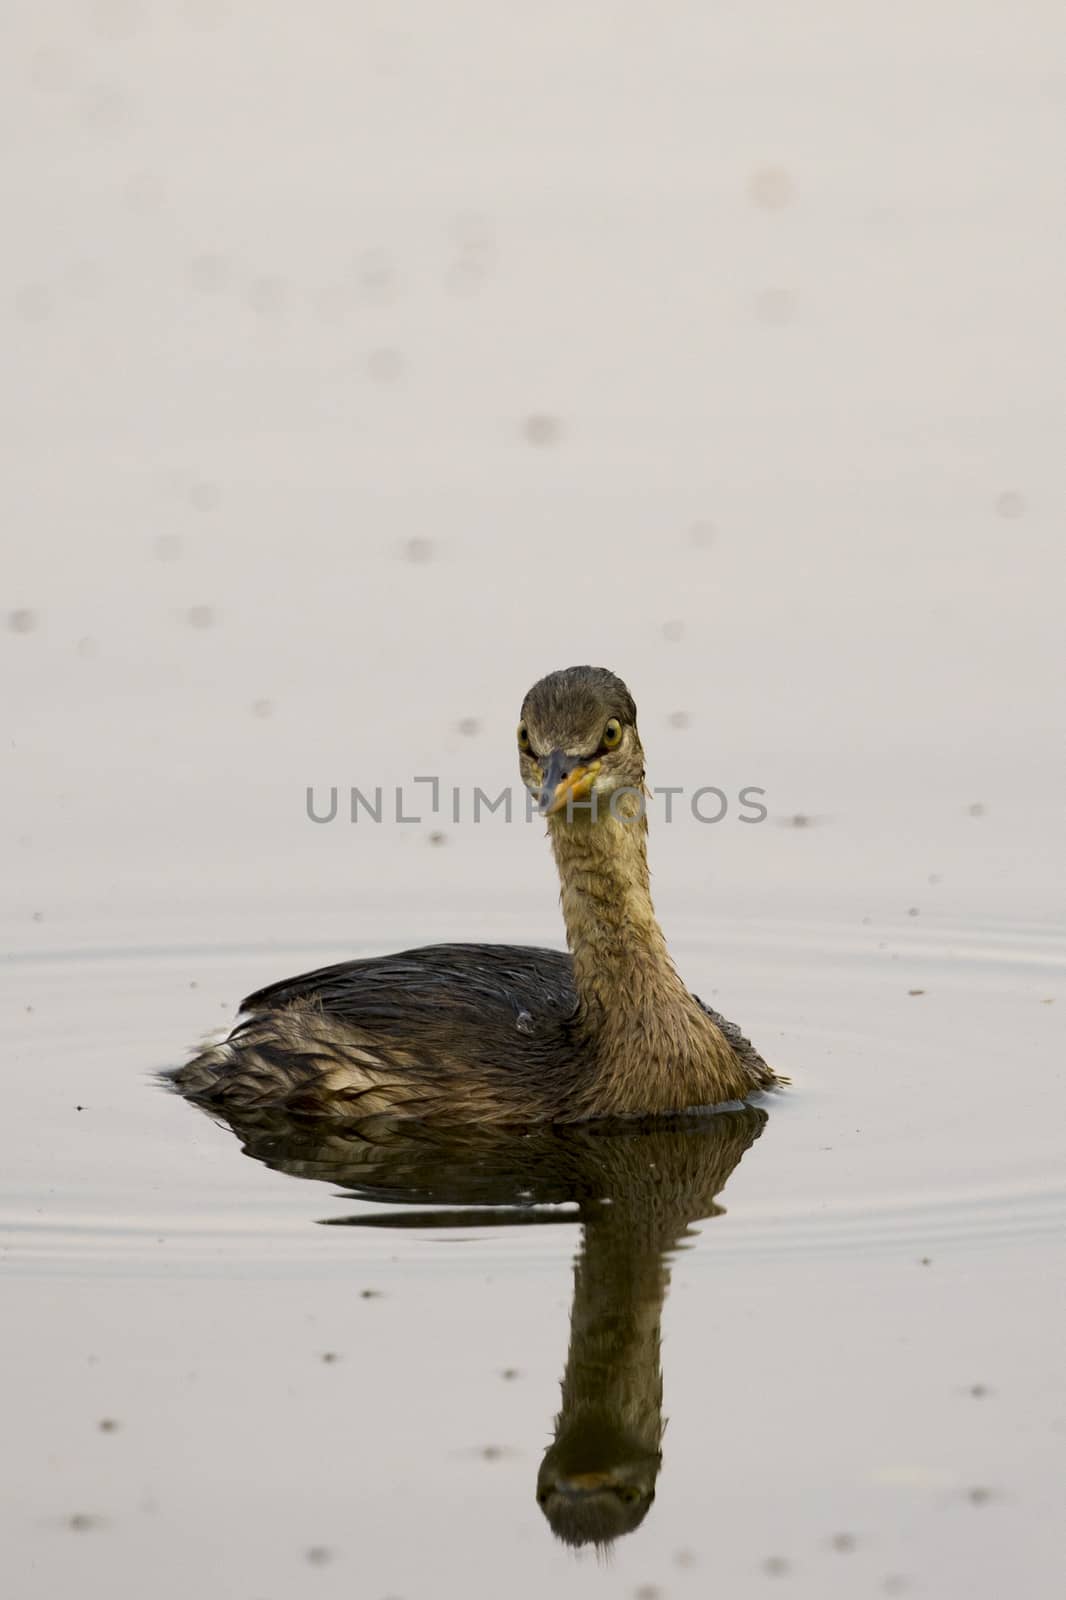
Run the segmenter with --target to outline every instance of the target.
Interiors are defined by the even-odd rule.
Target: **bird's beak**
[[[541,815],[552,816],[574,802],[586,800],[590,794],[594,780],[600,769],[599,760],[585,763],[561,750],[554,750],[546,757],[543,764],[543,779],[539,807]]]

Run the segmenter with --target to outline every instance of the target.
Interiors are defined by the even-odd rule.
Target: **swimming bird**
[[[620,678],[605,668],[581,666],[551,673],[531,687],[522,705],[517,738],[520,775],[544,814],[558,872],[569,952],[493,944],[443,944],[329,966],[265,987],[243,1001],[239,1022],[226,1040],[207,1046],[170,1076],[188,1098],[217,1109],[277,1105],[294,1114],[348,1118],[382,1117],[499,1125],[578,1122],[591,1118],[665,1114],[742,1100],[780,1081],[738,1028],[690,994],[676,970],[654,913],[649,885],[644,757],[633,698]]]

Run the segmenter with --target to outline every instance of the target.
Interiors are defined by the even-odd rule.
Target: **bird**
[[[233,1031],[167,1074],[173,1088],[205,1108],[223,1111],[274,1106],[294,1115],[348,1119],[382,1118],[503,1127],[575,1123],[597,1118],[655,1117],[742,1101],[779,1086],[781,1081],[739,1029],[690,993],[677,972],[653,909],[648,868],[645,763],[634,700],[624,682],[606,667],[578,666],[552,672],[535,683],[523,700],[516,736],[520,775],[545,820],[559,878],[568,952],[527,946],[445,943],[327,966],[262,988],[243,1001]]]

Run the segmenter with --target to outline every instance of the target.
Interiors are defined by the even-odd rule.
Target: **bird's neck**
[[[598,1067],[587,1082],[581,1114],[602,1115],[667,1112],[743,1098],[754,1085],[716,1023],[686,989],[674,967],[652,907],[646,852],[646,826],[642,816],[631,821],[609,817],[569,821],[553,817],[549,828],[562,886],[561,898],[578,999],[574,1028]]]
[[[620,817],[606,816],[595,820],[553,818],[549,829],[561,883],[561,902],[581,1010],[597,1032],[617,1022],[629,1025],[644,1014],[660,1014],[666,1006],[693,1005],[674,968],[652,904],[646,846],[647,826],[643,816],[625,817],[619,805]]]

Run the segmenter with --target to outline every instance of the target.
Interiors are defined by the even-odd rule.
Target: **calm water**
[[[1062,4],[630,3],[291,5],[285,0],[56,0],[6,7],[0,153],[6,228],[0,267],[2,841],[0,1589],[18,1600],[538,1597],[1057,1597],[1061,1592],[1065,1081],[1062,1062],[1063,470]],[[794,1081],[756,1117],[638,1135],[442,1150],[216,1125],[155,1081],[262,983],[330,960],[442,939],[560,940],[556,887],[541,828],[414,807],[419,823],[312,825],[305,790],[406,785],[418,774],[494,795],[515,778],[514,725],[532,680],[578,660],[612,666],[634,690],[653,784],[766,790],[765,824],[652,819],[655,902],[684,975]],[[558,1537],[617,1532],[609,1561]]]

